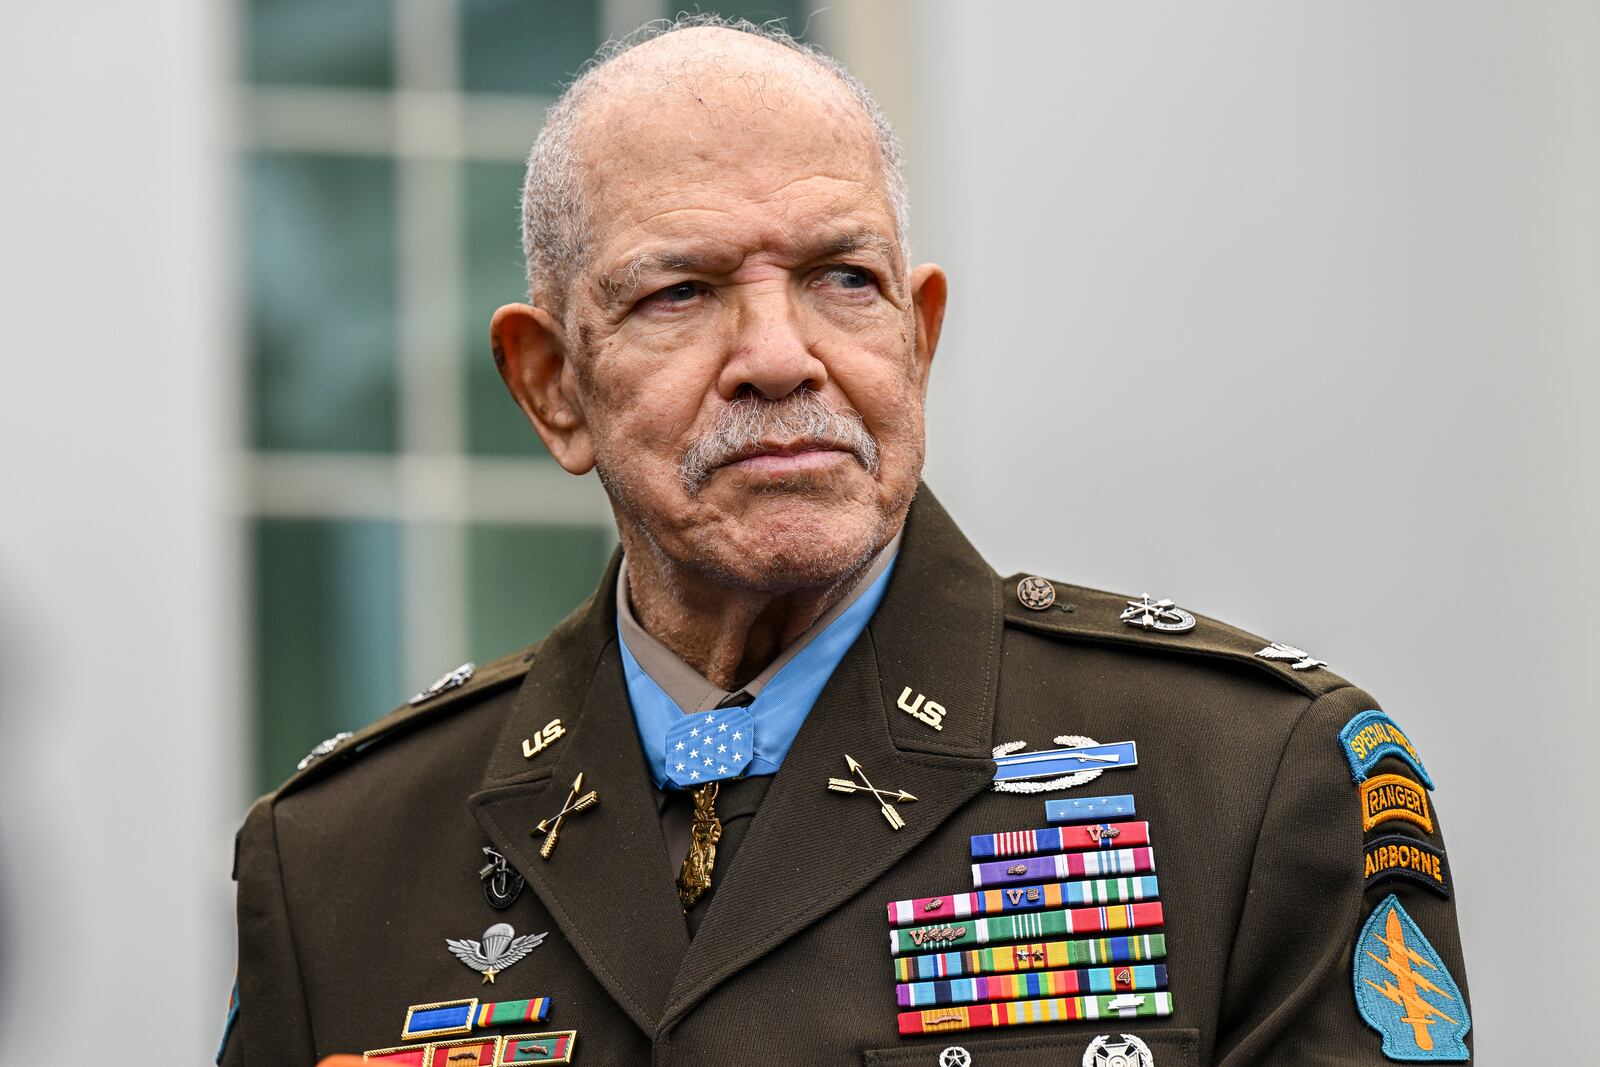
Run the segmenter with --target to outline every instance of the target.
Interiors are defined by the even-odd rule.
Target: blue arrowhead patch
[[[1390,895],[1374,909],[1358,935],[1353,959],[1354,990],[1361,1017],[1383,1036],[1382,1052],[1391,1060],[1464,1062],[1471,1058],[1464,1039],[1472,1025],[1465,1000],[1442,960],[1394,895]]]

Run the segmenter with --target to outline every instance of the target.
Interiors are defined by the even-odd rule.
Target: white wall
[[[75,1047],[133,1067],[207,1062],[217,1043],[232,977],[230,844],[242,803],[236,585],[227,493],[236,356],[228,328],[229,215],[219,134],[227,49],[215,5],[201,0],[144,0],[140,3],[46,3],[8,12],[0,43],[0,104],[6,161],[0,168],[0,666],[0,1064],[35,1063],[42,1040],[70,1036]]]
[[[973,4],[918,3],[913,194],[918,255],[942,261],[953,277],[950,317],[935,372],[929,481],[1001,571],[1028,570],[1129,593],[1149,592],[1312,651],[1373,692],[1423,746],[1455,867],[1482,1062],[1511,1063],[1519,1034],[1534,1026],[1542,1061],[1585,1036],[1577,1009],[1597,992],[1589,961],[1597,946],[1589,905],[1597,806],[1587,793],[1598,737],[1588,674],[1597,635],[1595,357],[1600,350],[1600,157],[1600,9],[1588,4]]]

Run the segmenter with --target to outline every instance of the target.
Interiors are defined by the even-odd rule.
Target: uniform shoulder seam
[[[1128,625],[1121,616],[1128,605],[1142,601],[1141,596],[1129,596],[1024,574],[1015,574],[1001,579],[1007,625],[1057,638],[1225,660],[1248,665],[1313,699],[1351,684],[1319,662],[1296,669],[1295,664],[1305,662],[1295,649],[1192,611],[1193,626],[1183,631],[1164,631]]]

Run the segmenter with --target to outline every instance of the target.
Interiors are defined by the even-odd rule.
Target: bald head
[[[618,199],[649,198],[652,190],[633,180],[632,160],[675,146],[711,160],[710,151],[727,151],[732,130],[747,152],[802,147],[805,141],[856,142],[872,160],[877,186],[895,222],[894,240],[903,253],[910,214],[898,147],[889,123],[866,89],[840,63],[774,26],[687,15],[673,23],[657,22],[605,47],[552,107],[529,159],[522,206],[523,240],[532,302],[564,318],[570,287],[595,254],[595,222],[616,212]]]

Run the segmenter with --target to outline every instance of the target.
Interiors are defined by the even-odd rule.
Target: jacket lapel
[[[655,797],[633,723],[616,642],[613,599],[618,561],[615,557],[595,596],[541,645],[513,705],[488,767],[482,790],[469,797],[470,809],[494,845],[526,879],[576,952],[645,1034],[656,1032],[673,974],[689,943],[686,925],[673,888]],[[536,823],[561,811],[576,774],[584,773],[583,789],[599,791],[599,804],[566,820],[549,860],[538,856],[542,838],[530,834]],[[523,739],[536,737],[552,719],[560,719],[565,733],[531,760],[522,754]]]
[[[991,743],[1002,616],[997,579],[924,487],[912,509],[891,585],[867,630],[842,660],[796,738],[674,979],[659,1031],[666,1032],[716,986],[868,887],[992,781]],[[877,789],[909,791],[917,801],[894,806],[904,818],[904,828],[893,830],[871,795],[828,792],[828,777],[851,778],[845,754],[858,761]],[[942,729],[936,731],[897,707],[904,687],[945,707]]]

